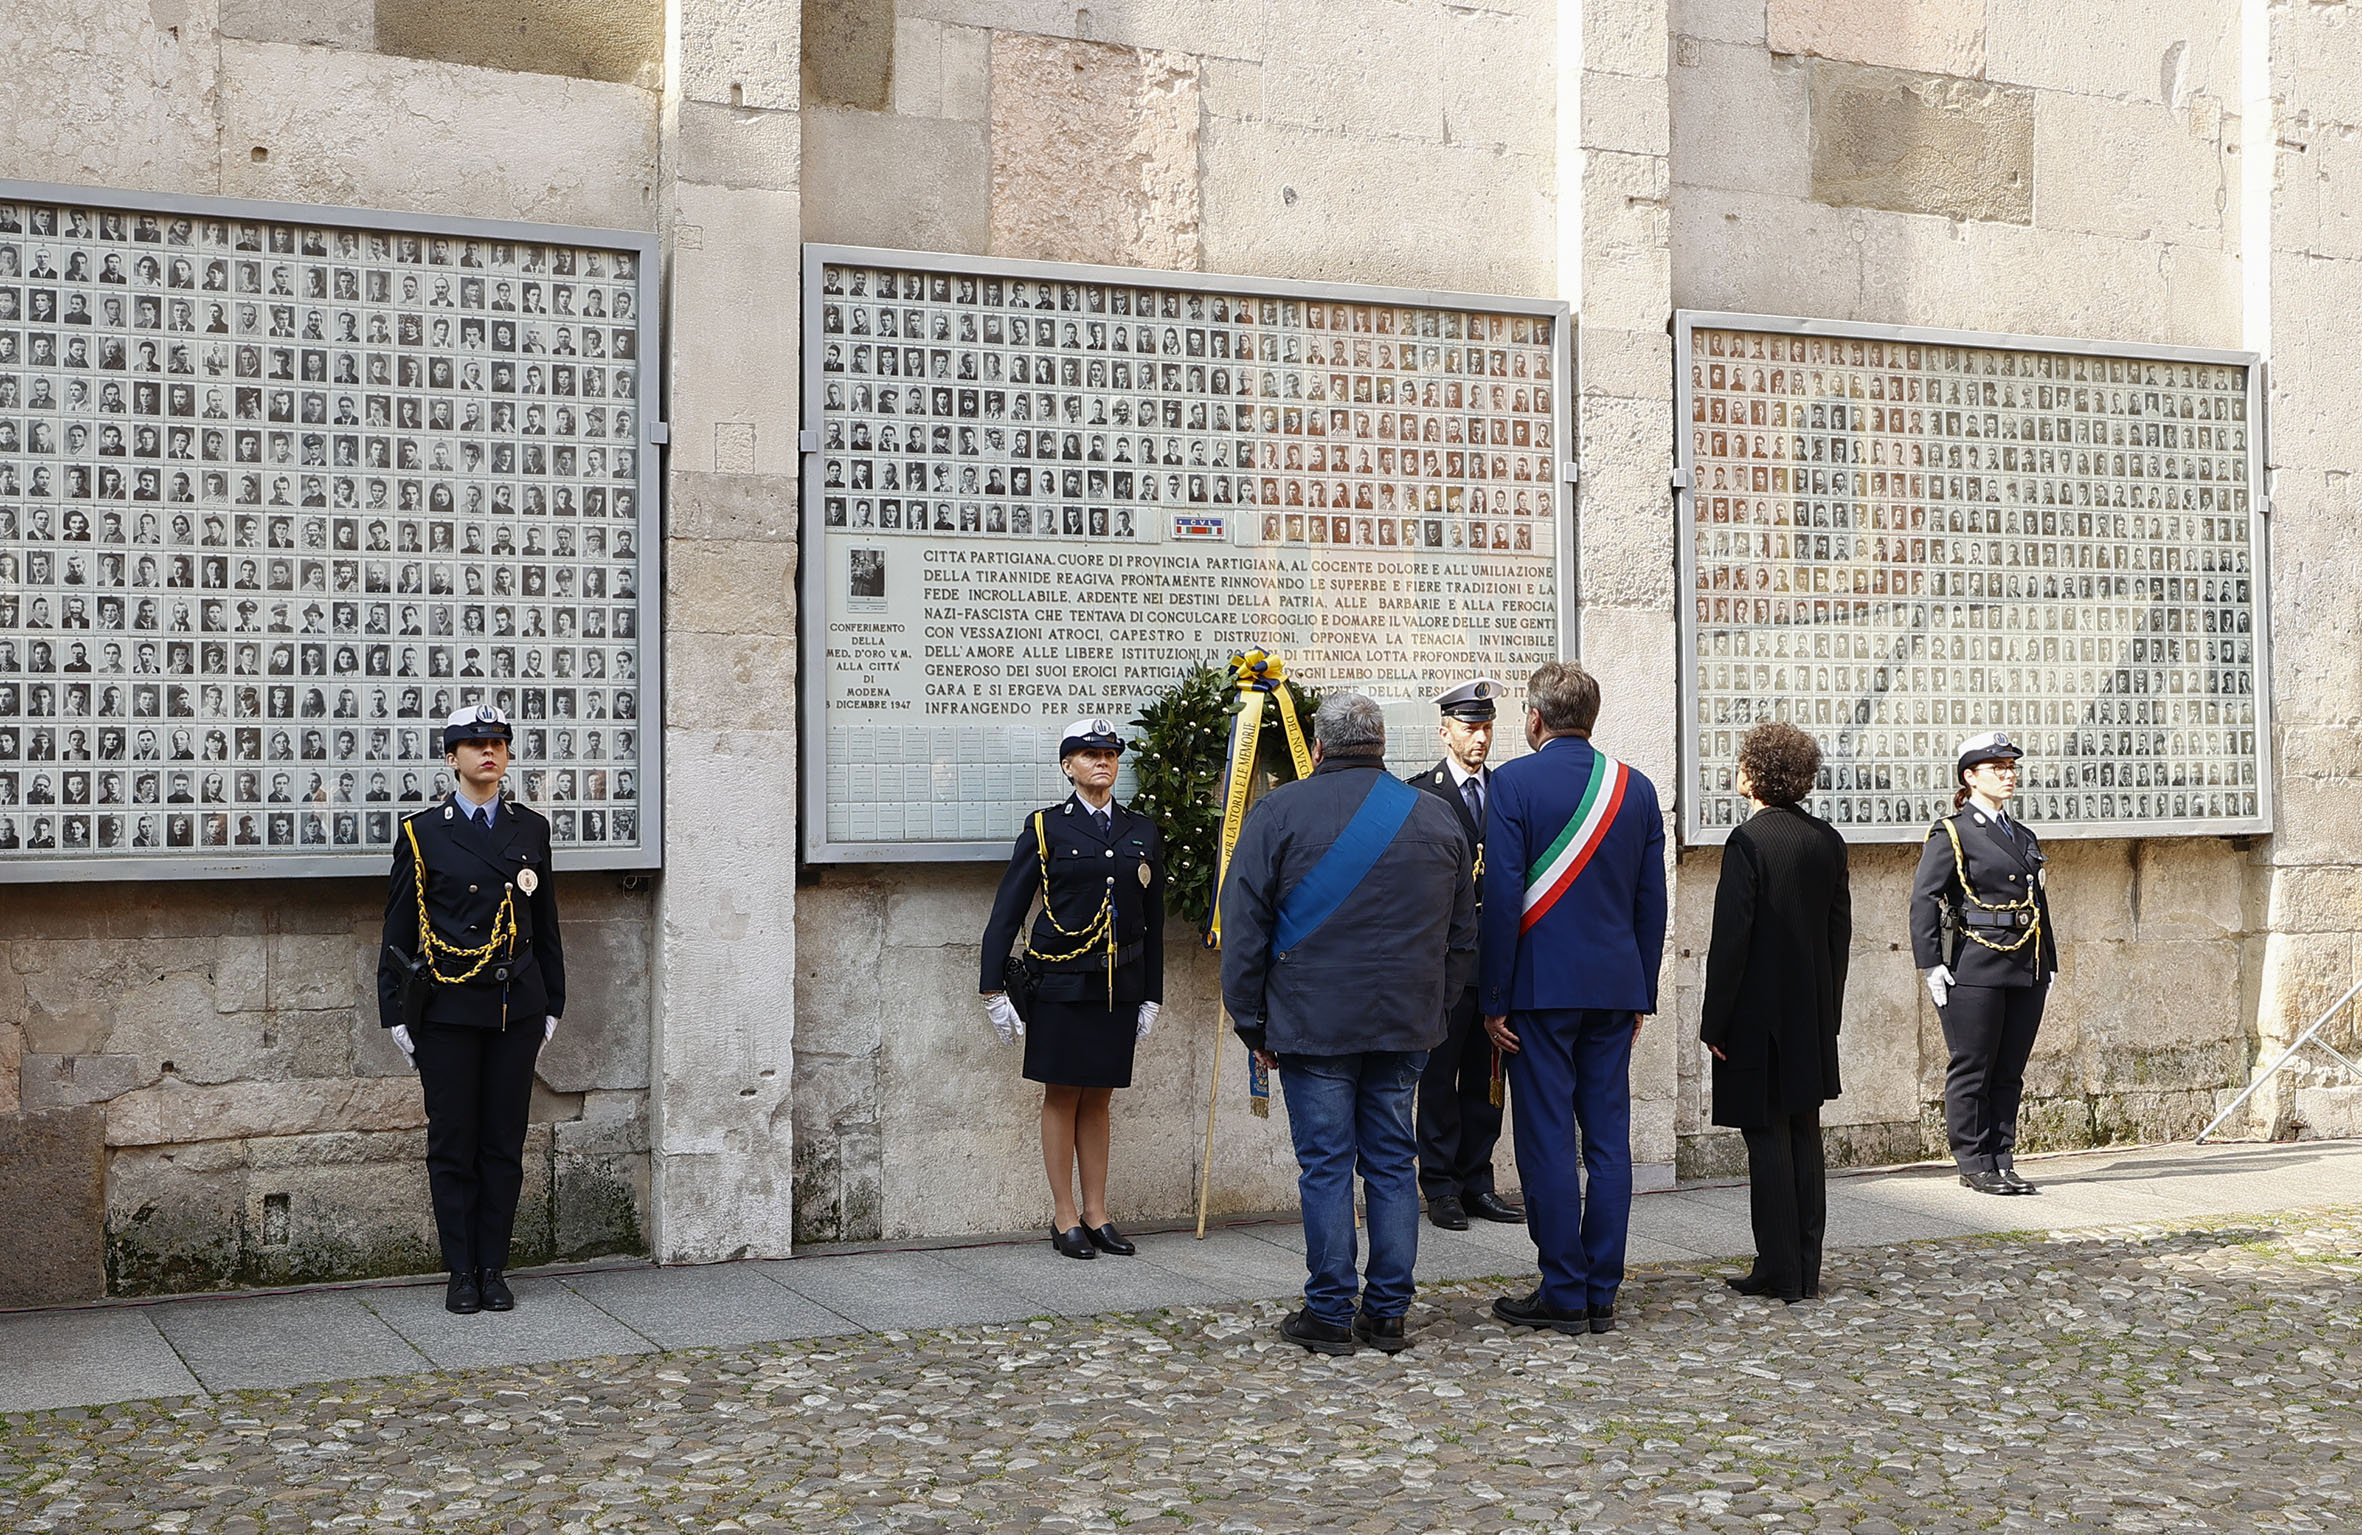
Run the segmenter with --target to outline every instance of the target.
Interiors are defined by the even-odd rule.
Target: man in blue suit
[[[1525,725],[1534,753],[1494,769],[1486,826],[1478,988],[1487,1031],[1505,1055],[1512,1084],[1514,1144],[1543,1283],[1530,1295],[1497,1299],[1494,1313],[1510,1323],[1571,1333],[1611,1331],[1624,1262],[1631,1193],[1629,1063],[1642,1018],[1655,1011],[1667,912],[1662,821],[1656,791],[1648,778],[1598,751],[1588,739],[1600,707],[1599,683],[1577,663],[1554,660],[1529,678]],[[1589,1198],[1578,1184],[1577,1135]]]

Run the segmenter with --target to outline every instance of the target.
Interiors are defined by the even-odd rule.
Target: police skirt
[[[1069,1002],[1038,998],[1026,1028],[1023,1077],[1042,1084],[1084,1088],[1128,1088],[1131,1084],[1139,1003],[1119,1002],[1111,1009],[1094,1002]]]

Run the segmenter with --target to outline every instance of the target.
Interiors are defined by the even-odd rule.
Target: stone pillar
[[[797,824],[795,566],[800,238],[800,34],[797,8],[734,0],[677,0],[669,7],[663,179],[669,330],[664,702],[664,868],[656,912],[652,1186],[655,1257],[670,1262],[788,1253],[792,1233],[790,1092],[794,1009],[794,881]]]
[[[1663,0],[1633,0],[1614,6],[1561,7],[1559,24],[1580,29],[1559,41],[1559,291],[1576,307],[1576,438],[1581,469],[1575,602],[1582,661],[1603,680],[1603,708],[1595,739],[1656,783],[1666,813],[1669,886],[1674,838],[1676,649],[1672,555],[1670,311],[1668,16]],[[1634,1173],[1642,1189],[1673,1182],[1678,1058],[1675,970],[1669,957],[1662,975],[1661,1013],[1642,1034],[1632,1068]]]

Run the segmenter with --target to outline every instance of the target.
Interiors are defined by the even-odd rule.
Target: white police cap
[[[1497,679],[1479,678],[1465,682],[1438,695],[1434,700],[1442,714],[1473,723],[1491,721],[1496,717],[1495,700],[1507,696],[1507,687]]]
[[[1096,749],[1123,751],[1124,743],[1114,722],[1101,716],[1073,720],[1065,726],[1059,752],[1060,760],[1078,751]]]
[[[447,754],[461,743],[472,740],[497,740],[508,742],[513,741],[513,729],[505,713],[489,703],[480,703],[461,708],[448,717],[443,732],[444,749]]]
[[[2023,756],[2023,751],[2004,732],[1994,731],[1968,737],[1959,743],[1957,755],[1957,772],[1964,773],[1979,763],[1989,761],[2015,761]]]

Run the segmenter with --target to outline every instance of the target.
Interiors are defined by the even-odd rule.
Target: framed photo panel
[[[514,792],[549,818],[565,866],[641,868],[658,863],[657,611],[654,240],[642,234],[0,182],[0,879],[25,880],[323,875],[382,872],[398,816],[443,787],[440,722],[460,706],[489,700],[516,721]]]
[[[1825,766],[1810,807],[1852,840],[1916,842],[1952,803],[1956,743],[1975,732],[2004,730],[2025,749],[2017,810],[2045,836],[2114,837],[2262,833],[2272,826],[2259,367],[2250,353],[1873,326],[1735,314],[1681,313],[1676,320],[1684,840],[1719,844],[1748,810],[1733,781],[1738,741],[1754,721],[1785,718],[1819,738]]]

